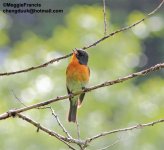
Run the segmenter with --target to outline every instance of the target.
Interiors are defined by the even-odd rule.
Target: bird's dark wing
[[[81,93],[83,94],[80,94],[78,102],[78,107],[80,107],[82,103],[85,96],[85,93]],[[88,70],[90,76],[90,68],[88,66]],[[82,89],[85,89],[85,87],[82,87]]]
[[[90,68],[88,67],[89,77],[90,75]]]

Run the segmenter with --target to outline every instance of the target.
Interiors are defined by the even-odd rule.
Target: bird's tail
[[[68,117],[68,121],[71,122],[76,122],[77,106],[77,105],[72,103],[70,100],[70,108]]]

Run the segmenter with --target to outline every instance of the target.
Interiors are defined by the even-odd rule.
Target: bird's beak
[[[74,55],[78,54],[77,49],[75,49],[74,51],[73,49],[73,54],[76,54]]]

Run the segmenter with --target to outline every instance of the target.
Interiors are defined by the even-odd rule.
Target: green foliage
[[[100,89],[87,93],[83,105],[79,111],[78,115],[82,138],[88,137],[104,131],[108,131],[114,129],[128,126],[143,122],[156,120],[163,117],[164,111],[164,105],[163,101],[164,97],[163,90],[164,80],[160,77],[155,77],[148,75],[144,81],[139,84],[135,84],[135,79],[113,86]],[[56,57],[69,53],[72,49],[85,46],[97,40],[103,36],[103,20],[102,7],[96,6],[83,6],[75,5],[65,17],[65,24],[55,27],[52,36],[48,38],[44,38],[30,31],[23,33],[21,40],[13,44],[9,55],[4,62],[1,71],[13,71],[42,63]],[[47,100],[54,97],[66,94],[65,79],[65,71],[68,61],[62,60],[51,65],[46,68],[27,73],[1,78],[0,95],[0,113],[16,107],[21,107],[21,104],[16,100],[11,91],[13,89],[17,96],[27,105]],[[91,77],[89,85],[95,85],[104,81],[115,79],[134,72],[140,63],[140,57],[143,53],[142,41],[140,37],[136,36],[136,32],[127,31],[118,34],[99,44],[95,47],[89,49],[88,52],[90,56],[89,60],[89,64],[91,71]],[[0,121],[0,149],[5,150],[11,149],[16,150],[21,149],[40,150],[69,149],[57,140],[41,132],[37,133],[34,127],[18,119],[9,119],[5,121]],[[134,131],[113,135],[96,141],[90,149],[94,149],[103,146],[111,144],[119,137],[121,141],[117,144],[117,149],[131,149],[135,150],[142,149],[147,149],[156,150],[163,149],[163,126],[157,126],[149,129]],[[33,110],[25,113],[42,124],[60,133],[62,133],[51,113],[47,110]],[[52,104],[55,111],[68,131],[75,137],[76,135],[76,126],[66,120],[69,104],[68,100]],[[6,28],[0,31],[0,46],[7,45],[10,41]],[[138,12],[132,12],[127,18],[129,24],[143,17],[142,13]],[[110,22],[109,30],[114,32],[118,27]],[[1,14],[2,22],[5,23],[9,18]],[[114,150],[116,147],[110,147]],[[108,19],[110,15],[107,13]],[[9,22],[5,24],[11,24]]]
[[[7,31],[5,29],[9,27],[8,24],[10,24],[10,20],[9,19],[6,15],[1,12],[0,13],[0,21],[1,19],[0,24],[0,46],[3,46],[9,43],[9,39],[7,33]]]

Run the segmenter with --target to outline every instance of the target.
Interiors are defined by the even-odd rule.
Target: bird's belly
[[[67,82],[67,86],[71,92],[79,91],[83,88],[81,87],[85,87],[86,84],[84,84],[78,81],[74,80],[68,80]]]
[[[67,73],[67,86],[71,92],[81,90],[83,86],[84,88],[88,82],[89,78],[89,72],[87,67],[82,65],[78,66],[72,65],[73,66],[68,66]]]

